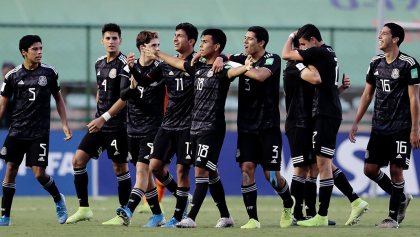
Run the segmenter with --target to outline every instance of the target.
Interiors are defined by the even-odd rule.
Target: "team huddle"
[[[339,97],[351,84],[349,76],[339,74],[337,55],[332,48],[324,44],[320,32],[314,25],[308,24],[291,33],[284,45],[281,56],[265,51],[270,36],[265,28],[258,26],[250,27],[244,36],[244,53],[228,54],[223,51],[228,40],[221,29],[207,29],[202,32],[199,52],[193,51],[198,38],[198,29],[190,23],[177,24],[173,42],[178,55],[170,56],[160,51],[158,33],[151,31],[141,31],[136,38],[136,46],[141,56],[136,59],[134,52],[126,56],[118,50],[122,42],[120,26],[112,23],[103,25],[101,41],[107,53],[94,63],[97,77],[97,109],[95,117],[87,126],[88,130],[80,142],[73,159],[74,182],[80,209],[69,217],[64,195],[60,193],[52,177],[45,172],[48,161],[50,118],[50,96],[54,96],[67,140],[71,139],[72,133],[67,123],[65,105],[61,95],[57,72],[54,67],[42,63],[42,42],[39,36],[27,35],[20,40],[19,47],[24,63],[11,70],[6,76],[1,89],[0,118],[12,96],[16,102],[8,135],[1,150],[0,157],[8,164],[3,184],[0,226],[11,226],[10,212],[16,187],[15,177],[26,152],[26,166],[32,169],[40,184],[54,198],[59,224],[70,224],[92,219],[93,213],[89,206],[87,165],[91,158],[98,159],[105,149],[112,162],[118,182],[119,206],[116,210],[116,216],[103,224],[129,226],[141,199],[146,199],[153,215],[144,227],[195,228],[197,217],[208,189],[221,215],[214,228],[234,227],[234,221],[229,211],[222,182],[218,172],[218,162],[226,131],[225,104],[231,81],[239,77],[237,126],[238,132],[236,160],[242,172],[242,194],[249,221],[241,226],[242,229],[260,228],[257,210],[257,187],[255,181],[255,172],[258,164],[262,167],[266,179],[284,202],[279,227],[336,225],[327,215],[334,184],[350,200],[351,212],[346,225],[355,225],[369,208],[369,204],[356,194],[342,171],[333,164],[337,135],[342,119],[342,111]],[[379,47],[384,53],[374,57],[370,63],[366,79],[367,85],[361,98],[355,121],[349,135],[350,142],[356,142],[357,126],[375,96],[375,103],[371,134],[365,157],[364,173],[390,195],[389,216],[376,227],[397,228],[404,219],[407,208],[413,198],[404,191],[403,171],[409,168],[411,147],[419,149],[419,65],[415,59],[399,51],[399,46],[404,40],[404,28],[394,23],[386,23],[378,37]],[[294,172],[290,186],[280,172],[282,144],[279,103],[281,67],[281,58],[288,61],[282,73],[287,113],[285,133],[289,141]],[[158,193],[153,176],[175,196],[176,204],[172,218],[167,222],[159,204]],[[176,154],[176,181],[166,167]],[[196,188],[191,196],[189,173],[194,166]],[[128,166],[130,161],[136,168],[136,181],[133,188]],[[390,165],[391,179],[379,169]],[[320,178],[318,212],[316,206],[318,174]]]

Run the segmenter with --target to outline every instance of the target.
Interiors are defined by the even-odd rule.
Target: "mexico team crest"
[[[6,147],[2,147],[0,154],[2,155],[6,155],[7,153],[7,148]]]
[[[38,82],[38,83],[40,86],[44,86],[47,85],[47,80],[45,76],[40,76]]]
[[[213,71],[210,70],[209,72],[208,70],[207,77],[209,77],[209,78],[213,76]]]
[[[393,69],[391,76],[393,79],[398,79],[400,75],[399,74],[399,69],[395,69],[397,68]]]
[[[115,68],[112,68],[109,73],[109,78],[113,79],[116,78],[117,74],[116,76],[117,73]]]

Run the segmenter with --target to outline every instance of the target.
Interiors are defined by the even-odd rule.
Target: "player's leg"
[[[4,180],[2,184],[3,198],[2,196],[1,211],[0,226],[11,226],[10,215],[13,199],[16,189],[16,183],[15,179],[17,175],[19,167],[22,161],[27,148],[27,141],[23,140],[16,139],[12,137],[7,136],[4,143],[0,153],[0,158],[6,162],[6,172]]]
[[[308,175],[305,182],[304,193],[305,205],[306,213],[306,217],[310,219],[310,218],[314,217],[317,213],[316,208],[317,190],[317,178],[319,174],[319,170],[318,170],[316,162],[315,163],[310,165]]]
[[[149,180],[148,184],[147,191],[145,194],[146,199],[147,199],[151,209],[153,215],[150,219],[149,217],[149,222],[148,224],[143,226],[144,227],[155,227],[164,225],[166,222],[166,220],[162,212],[161,208],[159,204],[158,192],[152,175],[150,171],[149,173]]]
[[[220,215],[221,218],[218,221],[215,227],[216,228],[218,228],[233,227],[234,223],[234,222],[230,215],[227,205],[226,201],[226,197],[223,185],[222,183],[217,168],[216,171],[210,171],[209,178],[209,190],[212,197],[215,203],[218,208]]]
[[[295,198],[295,202],[296,202],[293,210],[293,214],[295,221],[296,222],[304,219],[303,210],[304,190],[306,179],[309,171],[309,167],[307,164],[306,166],[296,167],[294,169],[294,173],[290,187],[290,191],[292,196]]]

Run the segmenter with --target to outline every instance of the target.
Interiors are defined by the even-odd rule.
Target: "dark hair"
[[[105,24],[102,29],[102,35],[104,35],[104,33],[109,31],[110,32],[117,32],[119,37],[121,37],[121,30],[119,26],[120,25],[118,25],[114,23],[107,23],[109,24]]]
[[[19,46],[19,50],[22,55],[23,58],[22,50],[28,52],[28,49],[35,43],[40,42],[42,45],[42,41],[41,38],[37,35],[26,35],[20,39]]]
[[[211,35],[212,37],[213,44],[220,44],[219,53],[221,53],[225,47],[227,40],[227,38],[224,32],[220,29],[214,29],[210,28],[212,29],[207,29],[202,32],[201,37],[205,36],[206,35]]]
[[[15,68],[15,64],[11,62],[4,62],[2,66],[2,69],[7,68],[13,68],[11,69]]]
[[[295,48],[299,48],[300,44],[298,37],[294,37],[292,43],[293,41],[293,45]]]
[[[145,30],[146,31],[142,31],[137,35],[136,42],[136,47],[138,48],[142,45],[150,43],[151,40],[155,38],[158,38],[158,32],[151,31]]]
[[[391,23],[387,23],[383,26],[385,27],[385,26],[389,28],[391,32],[392,38],[399,37],[399,39],[397,43],[398,47],[399,47],[402,42],[404,41],[405,35],[404,29],[399,25],[395,23],[389,22]]]
[[[192,45],[194,46],[197,41],[198,36],[198,32],[197,28],[193,25],[189,23],[181,23],[176,26],[176,31],[179,30],[183,30],[185,31],[188,38],[188,40],[193,39],[195,40],[195,43]]]
[[[256,39],[257,37],[257,42],[261,42],[263,39],[265,42],[263,46],[264,50],[269,41],[269,36],[268,32],[264,27],[258,26],[253,26],[249,28],[248,31],[253,32],[254,32]]]
[[[295,36],[299,39],[302,38],[308,41],[309,41],[311,37],[313,37],[317,39],[318,41],[322,41],[322,38],[320,32],[317,27],[312,24],[307,24],[298,29],[297,36]]]

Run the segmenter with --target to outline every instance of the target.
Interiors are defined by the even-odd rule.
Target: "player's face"
[[[119,44],[120,46],[122,42],[122,38],[119,37],[118,32],[114,32],[108,31],[103,34],[101,41],[101,42],[104,46],[107,52],[110,53],[119,52]]]
[[[160,47],[159,49],[160,44],[158,39],[156,38],[154,38],[150,40],[149,45],[151,47],[155,50],[158,51],[160,51]]]
[[[36,42],[30,47],[29,47],[27,52],[23,50],[22,49],[22,53],[26,60],[27,60],[32,63],[40,63],[42,58],[43,50],[41,42]]]
[[[175,50],[179,52],[181,51],[181,52],[187,49],[189,45],[189,42],[188,37],[185,31],[181,29],[180,29],[175,32],[175,36],[173,40],[174,44]]]
[[[383,28],[378,36],[379,42],[379,49],[383,50],[393,45],[393,41],[391,31],[387,26],[383,27]],[[394,39],[395,41],[397,40],[395,39]]]
[[[255,33],[250,31],[248,31],[245,36],[244,40],[244,44],[245,52],[247,55],[252,55],[256,53],[263,48],[260,41],[260,44],[255,36]]]
[[[315,41],[312,36],[311,39],[309,41],[303,38],[300,38],[299,41],[300,49],[307,49],[313,47],[315,47],[316,46]]]
[[[217,44],[213,44],[212,36],[210,35],[204,35],[202,39],[200,44],[200,48],[201,56],[205,58],[206,57],[210,56],[215,53],[218,49]]]

